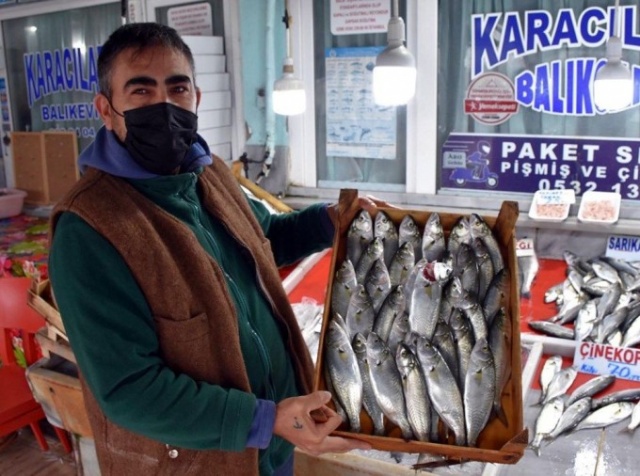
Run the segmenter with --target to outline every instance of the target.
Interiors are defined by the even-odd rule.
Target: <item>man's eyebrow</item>
[[[152,86],[157,85],[157,81],[151,77],[143,76],[139,76],[128,79],[124,86],[124,90],[131,86],[139,85],[148,86]]]
[[[191,78],[187,75],[174,75],[169,77],[165,80],[165,84],[168,85],[173,85],[183,83],[191,83]]]

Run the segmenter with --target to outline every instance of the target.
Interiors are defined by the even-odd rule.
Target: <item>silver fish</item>
[[[354,337],[352,345],[357,361],[359,368],[363,386],[363,406],[371,418],[374,428],[374,434],[381,436],[385,434],[384,421],[384,414],[378,404],[376,399],[374,390],[371,382],[370,371],[367,356],[366,339],[362,334],[358,333]]]
[[[422,366],[427,384],[427,388],[431,403],[444,423],[455,435],[456,445],[463,446],[466,442],[465,420],[463,402],[458,385],[451,371],[439,351],[424,337],[419,337],[417,351],[418,358]]]
[[[371,268],[378,259],[382,257],[384,251],[382,241],[380,238],[374,238],[372,242],[370,243],[362,254],[358,262],[355,266],[356,278],[358,284],[364,284],[365,277]]]
[[[591,410],[591,397],[584,397],[570,404],[565,404],[566,408],[553,431],[549,435],[549,439],[554,439],[561,434],[572,430],[586,417]]]
[[[406,302],[403,286],[399,285],[392,289],[385,299],[374,321],[373,331],[380,336],[383,341],[387,342],[389,338],[395,320],[405,312]]]
[[[482,217],[472,212],[469,219],[470,230],[472,238],[480,237],[484,241],[491,256],[495,272],[501,271],[504,267],[504,262],[499,244],[493,234],[492,230]]]
[[[389,267],[399,245],[399,237],[397,228],[387,213],[379,209],[374,222],[374,237],[378,237],[382,240],[384,248],[384,261],[386,266]]]
[[[588,415],[575,427],[575,432],[583,429],[602,428],[619,422],[629,417],[633,410],[634,404],[630,402],[616,402],[597,409]]]
[[[474,345],[473,331],[469,322],[462,314],[460,310],[454,309],[449,322],[450,326],[454,335],[454,339],[456,343],[458,366],[458,383],[462,395],[464,391],[464,381],[467,374],[472,350]]]
[[[373,328],[375,313],[371,299],[363,285],[358,285],[350,300],[345,320],[351,342],[356,333],[361,333],[366,336]]]
[[[413,247],[411,243],[407,242],[400,246],[394,256],[389,267],[389,273],[392,286],[395,286],[406,283],[415,264],[415,255]]]
[[[506,296],[508,295],[510,287],[508,271],[504,269],[497,272],[492,280],[483,302],[482,303],[482,308],[487,321],[487,324],[490,325],[495,315],[500,309],[506,305]]]
[[[396,363],[401,376],[407,413],[407,417],[413,431],[415,438],[420,441],[429,441],[429,431],[431,424],[431,407],[427,391],[426,382],[421,367],[417,358],[411,350],[406,344],[400,344],[397,349],[396,354]]]
[[[405,215],[399,227],[399,246],[407,242],[411,243],[413,245],[415,258],[418,262],[422,257],[422,235],[418,225],[414,218],[410,215]]]
[[[378,404],[387,418],[399,427],[405,440],[410,440],[413,436],[411,426],[407,418],[407,413],[402,385],[401,377],[396,364],[394,355],[390,353],[389,347],[372,331],[367,338],[367,358],[369,365],[372,384]]]
[[[540,375],[541,394],[539,402],[542,402],[547,392],[549,385],[553,379],[556,373],[560,371],[562,367],[562,357],[558,355],[550,357],[546,360]]]
[[[417,277],[411,299],[411,306],[409,309],[409,321],[411,330],[425,336],[429,339],[433,337],[438,320],[441,298],[442,300],[442,284],[436,281],[431,281],[425,277],[424,273],[420,273]]]
[[[410,332],[410,327],[409,323],[408,314],[405,312],[396,317],[393,322],[389,336],[387,342],[391,352],[395,353],[398,345],[403,341],[407,333]]]
[[[446,247],[444,232],[439,215],[434,211],[429,217],[426,222],[423,234],[421,246],[422,250],[422,256],[426,258],[429,262],[436,261],[440,261],[444,255]]]
[[[351,296],[356,289],[357,285],[355,274],[355,270],[350,260],[344,260],[335,274],[332,286],[331,304],[333,312],[346,316],[349,303]]]
[[[411,298],[415,284],[417,278],[419,274],[423,272],[425,267],[427,264],[427,259],[422,259],[415,263],[413,268],[410,272],[404,286],[405,292],[406,301],[407,309],[410,309],[411,305]]]
[[[377,314],[384,301],[390,292],[391,290],[391,283],[389,273],[383,259],[379,258],[373,265],[367,274],[364,282],[365,288],[370,297],[375,313]]]
[[[572,385],[577,375],[577,370],[573,367],[568,367],[561,370],[554,375],[547,389],[543,403],[546,403],[556,397],[563,395]]]
[[[522,277],[520,283],[520,296],[527,299],[530,299],[532,286],[539,270],[539,262],[534,251],[532,254],[523,256],[518,256],[517,260],[520,271]]]
[[[565,250],[563,253],[563,257],[565,261],[569,267],[574,268],[584,274],[586,274],[592,270],[592,266],[585,261],[577,255],[569,250]]]
[[[560,283],[553,286],[546,291],[544,295],[544,303],[548,303],[557,302],[562,293],[563,284]]]
[[[573,340],[575,337],[575,333],[573,329],[551,322],[547,321],[530,321],[528,324],[531,328],[547,335],[560,338]]]
[[[630,347],[640,343],[640,318],[636,318],[629,326],[629,328],[624,332],[622,346],[625,347]]]
[[[609,264],[602,261],[596,260],[592,262],[592,266],[593,270],[596,274],[598,276],[613,284],[616,283],[620,283],[621,281],[617,271]]]
[[[631,419],[627,427],[625,427],[623,431],[630,432],[634,432],[636,428],[640,425],[640,401],[634,405],[631,415]]]
[[[598,259],[605,262],[611,266],[619,272],[625,272],[633,276],[637,276],[640,272],[640,271],[627,261],[622,259],[605,256],[602,256]]]
[[[457,381],[459,381],[459,367],[457,350],[457,346],[454,340],[452,331],[449,325],[442,320],[438,320],[433,337],[432,342],[442,355]]]
[[[474,250],[468,243],[461,243],[454,258],[455,262],[454,267],[455,271],[455,275],[459,277],[463,288],[469,293],[472,298],[479,301],[479,270]]]
[[[374,238],[373,222],[371,216],[367,210],[362,209],[351,223],[347,232],[347,257],[355,266],[359,262],[360,256]]]
[[[506,313],[502,310],[496,314],[489,332],[489,344],[495,365],[496,379],[496,390],[493,405],[493,410],[496,415],[505,426],[508,426],[507,418],[502,406],[502,395],[507,384],[511,373],[510,360],[511,360],[509,352],[511,351],[512,327],[511,323]]]
[[[488,250],[483,240],[479,237],[472,240],[471,245],[474,251],[479,272],[478,293],[478,298],[480,302],[483,302],[495,274],[492,260]]]
[[[597,329],[597,336],[596,343],[605,343],[609,336],[615,332],[624,323],[629,311],[628,306],[624,306],[617,309],[604,317]]]
[[[620,283],[616,282],[611,285],[608,291],[603,294],[599,301],[596,310],[596,314],[599,321],[605,316],[611,313],[616,307],[620,300],[622,293],[622,287]]]
[[[472,351],[468,372],[466,376],[464,396],[465,420],[467,431],[467,445],[476,446],[478,436],[488,422],[495,401],[496,385],[496,372],[494,360],[486,338],[479,338]]]
[[[460,280],[458,277],[454,277],[451,284],[451,296],[453,305],[457,307],[463,311],[464,315],[468,318],[471,323],[476,341],[482,339],[486,339],[488,334],[487,322],[482,307],[463,288]]]
[[[587,397],[591,397],[596,394],[607,388],[615,382],[615,377],[611,375],[602,375],[589,380],[574,390],[567,400],[566,405],[568,406],[581,399]]]
[[[447,250],[453,255],[455,255],[461,243],[470,243],[472,239],[469,221],[466,217],[460,216],[455,223],[450,231],[449,237],[447,243]]]
[[[335,395],[341,406],[347,414],[351,431],[358,433],[361,431],[360,420],[360,411],[362,406],[363,392],[363,383],[355,354],[348,336],[337,322],[331,320],[328,325],[327,336],[326,355],[325,359]]]
[[[578,313],[578,314],[574,328],[575,332],[575,341],[584,341],[591,333],[594,328],[597,317],[596,302],[592,300],[584,304]]]
[[[535,451],[538,456],[540,455],[540,446],[543,440],[549,436],[557,426],[558,422],[562,415],[565,407],[563,398],[555,398],[544,405],[536,421],[534,438],[530,444],[530,447]]]
[[[613,403],[622,402],[632,402],[640,400],[640,388],[631,388],[613,392],[606,395],[602,397],[592,399],[592,407],[594,410]]]

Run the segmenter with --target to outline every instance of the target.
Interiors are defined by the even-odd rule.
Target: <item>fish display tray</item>
[[[528,430],[524,428],[520,334],[520,308],[517,278],[517,265],[515,249],[515,225],[519,214],[517,202],[504,201],[497,217],[482,217],[491,228],[501,250],[509,276],[509,284],[504,305],[512,327],[512,337],[510,353],[511,374],[502,396],[502,403],[508,422],[508,427],[496,418],[491,420],[480,434],[475,447],[413,440],[405,441],[401,436],[400,429],[386,419],[386,436],[373,435],[373,423],[366,411],[361,410],[361,433],[348,432],[348,426],[345,422],[335,431],[334,435],[366,441],[376,450],[409,453],[430,453],[443,456],[452,464],[467,461],[476,461],[505,464],[515,464],[523,455],[528,442]],[[331,300],[333,281],[337,268],[346,256],[347,228],[359,211],[357,190],[343,189],[340,193],[337,230],[334,238],[330,277],[325,302],[324,313],[313,387],[317,390],[326,390],[324,359],[325,338],[331,316]],[[407,214],[411,215],[422,229],[432,212],[426,211],[416,211],[407,209],[383,208],[397,227]],[[460,215],[438,212],[447,239],[451,229]],[[453,438],[447,439],[441,431],[441,441],[453,442]]]
[[[538,221],[561,222],[567,219],[571,205],[570,203],[562,202],[551,203],[542,199],[542,191],[538,190],[534,195],[529,212],[529,217]]]
[[[578,219],[583,222],[606,224],[610,224],[614,223],[618,220],[621,202],[621,196],[619,193],[611,192],[588,191],[583,194],[578,214]]]

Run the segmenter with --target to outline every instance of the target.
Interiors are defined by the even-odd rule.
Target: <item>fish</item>
[[[454,336],[454,340],[456,344],[458,367],[458,372],[451,372],[456,375],[460,391],[463,395],[464,389],[464,380],[467,374],[472,350],[474,345],[473,331],[469,322],[462,314],[459,309],[454,309],[449,322],[452,331]]]
[[[415,438],[420,441],[429,441],[429,432],[431,425],[431,406],[427,391],[426,381],[423,374],[420,364],[417,358],[410,348],[405,344],[401,343],[398,347],[396,353],[396,364],[402,378],[401,382],[403,387],[408,420],[412,429]]]
[[[629,311],[629,309],[626,305],[617,309],[603,318],[597,328],[597,337],[594,342],[601,343],[605,343],[608,337],[616,331],[624,323]]]
[[[627,261],[622,259],[606,256],[602,256],[598,259],[608,264],[620,273],[621,272],[625,272],[633,276],[639,276],[640,270],[636,268],[631,264]]]
[[[358,284],[364,284],[365,277],[371,268],[378,259],[382,257],[384,251],[382,242],[380,238],[374,238],[372,242],[370,243],[362,254],[355,268],[356,278]]]
[[[460,216],[451,229],[447,243],[447,249],[454,257],[461,243],[470,243],[472,239],[469,220],[464,216]]]
[[[550,336],[567,339],[573,340],[575,337],[575,333],[573,329],[552,322],[546,321],[532,321],[528,322],[529,327],[535,330],[543,333]]]
[[[620,431],[626,432],[633,433],[640,424],[640,401],[634,405],[631,415],[630,421],[627,427]]]
[[[342,262],[342,263],[336,272],[333,281],[331,299],[331,306],[334,313],[338,313],[343,316],[347,316],[347,311],[350,299],[357,286],[357,283],[355,275],[355,270],[351,261],[347,259]]]
[[[418,225],[414,218],[410,215],[405,215],[402,220],[399,227],[399,246],[407,242],[411,243],[413,245],[415,258],[418,262],[422,257],[422,235]]]
[[[425,337],[421,336],[418,340],[417,355],[423,369],[430,401],[443,422],[455,435],[455,445],[464,446],[466,442],[465,417],[462,397],[457,383],[451,371],[440,353]]]
[[[596,260],[591,263],[592,268],[596,275],[605,280],[613,284],[621,282],[620,277],[616,269],[607,263],[603,261]]]
[[[563,413],[565,405],[563,398],[558,397],[551,400],[544,405],[535,423],[535,432],[534,437],[529,446],[535,451],[538,456],[540,455],[540,446],[543,440],[553,432],[557,425]]]
[[[621,345],[624,347],[630,347],[640,343],[640,318],[636,318],[629,326],[627,330],[623,333],[623,341]]]
[[[568,250],[563,250],[563,258],[569,267],[574,268],[580,272],[584,275],[592,271],[592,266],[576,254]]]
[[[522,278],[520,282],[520,296],[526,299],[530,299],[532,286],[539,270],[539,262],[534,251],[532,250],[531,254],[520,256],[517,259]]]
[[[558,283],[547,290],[544,295],[544,303],[550,303],[555,302],[559,299],[562,294],[562,289],[563,285],[562,283]]]
[[[446,322],[440,319],[437,323],[433,337],[432,342],[442,355],[457,381],[459,380],[459,367],[457,351],[457,346],[455,342],[451,328]]]
[[[459,277],[463,288],[469,293],[471,297],[477,301],[479,298],[479,271],[475,253],[471,245],[465,243],[461,243],[455,255],[454,274]]]
[[[382,210],[378,210],[377,214],[374,221],[374,238],[377,237],[381,239],[384,247],[384,261],[386,266],[389,267],[399,245],[399,238],[398,231],[394,223],[387,213]]]
[[[395,356],[391,354],[389,347],[372,331],[367,338],[367,358],[369,365],[371,380],[378,404],[388,419],[399,427],[405,440],[413,440],[413,432],[407,417],[407,411],[405,403],[401,377],[395,360]]]
[[[543,402],[546,403],[554,398],[564,394],[571,387],[577,375],[577,370],[573,367],[569,367],[562,369],[554,375],[548,386]]]
[[[407,310],[411,308],[411,299],[415,285],[416,280],[419,274],[423,273],[425,267],[428,263],[426,259],[420,259],[414,266],[410,273],[404,286],[406,301]]]
[[[486,339],[488,334],[487,322],[482,308],[463,288],[459,277],[454,277],[451,286],[451,296],[453,305],[461,309],[463,313],[469,320],[472,326],[475,340]]]
[[[554,439],[563,433],[571,431],[586,417],[591,410],[591,397],[584,397],[569,404],[565,403],[565,409],[556,426],[547,438]]]
[[[442,294],[442,285],[436,281],[431,281],[421,272],[417,277],[411,299],[411,306],[409,309],[409,322],[411,330],[426,336],[430,340],[433,336],[438,320],[438,316]]]
[[[508,426],[507,418],[502,406],[502,395],[511,375],[510,358],[509,352],[511,351],[512,327],[507,315],[505,311],[500,311],[496,315],[489,330],[489,346],[495,363],[496,383],[496,388],[493,406],[493,410],[495,414],[504,425]]]
[[[444,231],[438,213],[432,212],[426,222],[421,242],[422,256],[430,262],[437,261],[441,261],[446,251],[446,247]]]
[[[391,283],[389,273],[384,261],[381,257],[372,266],[366,276],[364,282],[365,288],[370,297],[375,314],[377,314],[386,298],[391,290]]]
[[[354,338],[352,344],[360,372],[363,386],[363,407],[370,417],[374,427],[374,434],[381,436],[385,435],[384,420],[384,414],[377,402],[371,381],[370,372],[367,356],[366,338],[362,334],[357,333]]]
[[[367,247],[374,237],[373,221],[371,216],[367,210],[362,209],[352,221],[347,232],[346,249],[347,258],[355,265],[358,263],[361,255]]]
[[[603,428],[621,421],[629,417],[633,410],[634,404],[630,402],[615,402],[599,408],[593,411],[589,414],[576,426],[574,431],[596,428]]]
[[[510,287],[508,271],[504,269],[497,272],[491,282],[483,302],[482,303],[482,309],[486,318],[488,325],[491,325],[494,315],[506,304],[506,297],[509,291]]]
[[[612,375],[602,375],[589,380],[574,390],[567,400],[566,405],[569,406],[576,401],[586,397],[591,397],[612,385],[615,381],[615,377]]]
[[[406,283],[415,264],[415,255],[413,247],[411,243],[407,242],[398,248],[389,266],[389,273],[392,286],[395,286]]]
[[[640,388],[630,388],[613,392],[612,392],[602,397],[592,399],[592,407],[594,410],[613,403],[624,402],[631,402],[640,400]]]
[[[479,237],[472,240],[471,245],[476,257],[476,261],[479,273],[478,274],[478,301],[483,302],[488,290],[495,275],[495,271],[493,265],[489,252],[483,240]]]
[[[327,334],[327,342],[325,350],[325,359],[335,396],[347,415],[349,422],[350,430],[357,433],[361,432],[360,414],[363,396],[363,384],[357,360],[349,338],[345,331],[335,320],[331,320],[328,325]]]
[[[578,313],[574,327],[575,333],[575,340],[580,342],[585,340],[591,333],[594,328],[597,317],[596,303],[593,299],[584,304]]]
[[[602,295],[596,307],[596,315],[599,321],[607,315],[611,313],[616,307],[620,300],[622,293],[622,287],[620,283],[616,282],[611,285],[607,292]]]
[[[380,336],[383,341],[387,342],[391,333],[392,327],[396,319],[405,312],[406,304],[406,300],[402,284],[394,287],[385,299],[379,311],[374,320],[373,331]]]
[[[495,399],[496,387],[496,370],[493,356],[486,338],[482,337],[477,340],[472,352],[469,367],[465,381],[465,389],[463,398],[465,414],[465,421],[467,432],[467,445],[476,446],[478,436],[486,425],[491,414]]]
[[[495,272],[498,272],[504,268],[504,261],[500,247],[489,226],[479,214],[471,213],[469,220],[470,233],[472,238],[480,237],[485,242],[493,263]]]
[[[543,402],[549,386],[555,375],[557,373],[561,370],[562,366],[562,357],[558,355],[550,357],[546,360],[540,375],[541,394],[539,402]]]
[[[393,322],[389,336],[387,342],[391,352],[395,353],[397,348],[398,344],[403,341],[406,335],[410,332],[410,328],[408,314],[409,313],[405,312],[396,317]]]
[[[373,328],[375,317],[375,313],[371,299],[363,285],[358,285],[355,292],[352,296],[350,300],[345,320],[349,336],[351,342],[356,333],[361,333],[366,336]]]

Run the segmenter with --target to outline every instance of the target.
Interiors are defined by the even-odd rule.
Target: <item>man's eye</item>
[[[132,91],[132,94],[147,94],[148,90],[145,88],[137,88]]]
[[[188,88],[184,86],[177,86],[173,88],[174,93],[183,93],[188,92]]]

